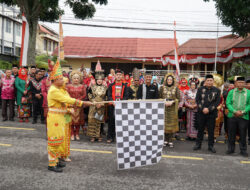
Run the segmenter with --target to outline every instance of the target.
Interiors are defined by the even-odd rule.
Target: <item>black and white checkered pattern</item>
[[[115,108],[116,130],[117,152],[118,169],[126,169],[148,165],[151,165],[159,162],[161,158],[163,145],[164,141],[164,116],[165,106],[164,101],[149,102],[145,101],[135,101],[131,102],[116,102]]]

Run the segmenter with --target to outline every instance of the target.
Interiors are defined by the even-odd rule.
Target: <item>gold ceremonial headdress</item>
[[[102,70],[102,68],[99,60],[98,60],[95,70],[95,79],[98,80],[103,80],[105,78],[104,74],[104,70]]]
[[[61,66],[58,60],[57,60],[56,64],[54,66],[50,76],[50,80],[55,80],[63,77],[62,72]]]

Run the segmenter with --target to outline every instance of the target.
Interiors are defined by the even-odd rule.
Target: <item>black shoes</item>
[[[248,153],[245,151],[241,151],[240,154],[244,157],[248,157]]]
[[[3,122],[8,120],[6,119],[8,118],[3,118],[2,120]]]
[[[214,147],[208,147],[208,151],[213,152],[211,153],[216,153],[216,151]]]
[[[231,150],[227,150],[226,153],[227,154],[229,155],[234,153],[235,152]]]
[[[36,124],[37,122],[37,120],[33,120],[32,123],[32,124]]]
[[[48,170],[51,171],[55,171],[53,172],[59,173],[63,172],[62,168],[61,168],[57,166],[48,166]]]
[[[12,118],[8,120],[13,121],[14,121],[14,118]]]
[[[201,149],[201,145],[197,144],[193,147],[193,149],[194,151],[199,150]]]
[[[62,167],[66,167],[66,163],[62,161],[60,161],[57,163],[57,167],[62,168]]]

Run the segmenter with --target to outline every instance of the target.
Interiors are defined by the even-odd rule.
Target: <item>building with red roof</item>
[[[82,66],[86,68],[90,68],[93,70],[99,59],[104,70],[108,73],[111,68],[118,68],[122,69],[126,73],[131,72],[134,67],[140,68],[153,69],[160,69],[162,66],[162,55],[167,51],[171,51],[174,47],[174,39],[166,38],[111,38],[89,37],[81,37],[66,36],[64,39],[64,55],[67,62],[65,66],[71,67],[74,69],[80,68]],[[57,49],[53,52],[57,55]]]
[[[194,38],[189,40],[177,48],[180,64],[180,70],[193,70],[206,71],[210,71],[214,70],[216,50],[216,39],[204,39]],[[236,59],[244,58],[245,61],[249,60],[250,52],[250,34],[247,38],[242,38],[236,35],[229,35],[218,38],[217,64],[216,68],[218,72],[224,75],[225,71],[231,67],[231,63]],[[167,53],[163,55],[163,66],[170,65],[175,65],[175,57],[174,50],[172,50]]]

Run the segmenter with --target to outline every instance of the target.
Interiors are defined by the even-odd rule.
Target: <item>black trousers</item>
[[[38,117],[38,115],[41,115],[41,121],[44,121],[44,112],[42,106],[43,102],[43,98],[39,99],[38,98],[34,98],[32,99],[33,109],[33,119],[36,121]]]
[[[214,143],[214,131],[216,118],[216,114],[209,114],[197,113],[198,127],[198,132],[196,142],[199,145],[201,145],[204,137],[204,133],[205,127],[207,127],[208,133],[208,145],[209,147],[213,147]]]
[[[239,143],[240,149],[243,153],[244,152],[247,150],[246,138],[248,125],[248,120],[246,120],[242,118],[232,117],[233,118],[228,118],[228,150],[230,151],[234,151],[235,149],[235,142],[237,130],[238,130],[240,137]]]
[[[9,119],[7,118],[12,119],[14,118],[14,110],[15,100],[13,99],[2,99],[2,115],[3,119]],[[9,108],[9,118],[7,112],[7,108]]]
[[[115,112],[114,106],[109,106],[108,109],[108,115],[109,119],[108,124],[108,132],[107,139],[111,139],[114,140],[115,138],[115,119],[114,110]]]

